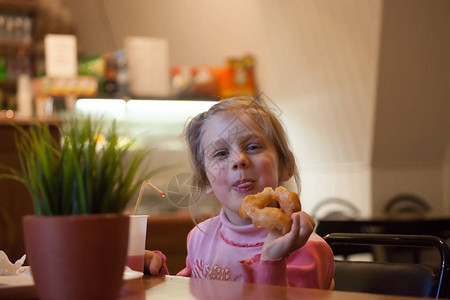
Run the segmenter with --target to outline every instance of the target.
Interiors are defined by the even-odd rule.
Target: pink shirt
[[[227,218],[223,210],[219,216],[207,220],[201,223],[190,232],[187,243],[188,253],[186,261],[186,268],[180,271],[177,275],[205,279],[212,279],[292,286],[312,288],[329,289],[334,275],[334,263],[332,249],[314,232],[306,244],[301,248],[293,252],[289,257],[270,261],[260,261],[260,255],[268,230],[263,228],[257,228],[252,225],[238,226],[232,224]]]

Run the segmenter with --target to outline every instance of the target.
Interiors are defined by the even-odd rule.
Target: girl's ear
[[[288,181],[293,175],[295,167],[295,159],[293,154],[290,150],[289,153],[289,158],[288,162],[286,166],[284,166],[283,170],[280,174],[280,177],[281,181]]]
[[[205,193],[209,195],[214,193],[213,189],[212,188],[212,187],[209,182],[207,182],[205,188]]]
[[[283,173],[281,177],[281,181],[285,181],[284,182],[289,180],[293,175],[293,170],[292,168],[288,169],[286,168]]]

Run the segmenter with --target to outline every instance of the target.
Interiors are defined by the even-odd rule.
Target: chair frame
[[[439,276],[439,280],[436,291],[436,299],[449,297],[447,286],[450,274],[450,249],[443,239],[435,236],[425,235],[386,234],[345,233],[332,233],[327,235],[323,238],[329,245],[336,244],[371,245],[398,246],[435,248],[439,251],[441,258],[441,262]]]

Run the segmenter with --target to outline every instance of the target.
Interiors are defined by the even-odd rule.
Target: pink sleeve
[[[260,255],[256,255],[249,259],[241,261],[244,271],[245,282],[280,285],[286,285],[298,287],[326,289],[329,289],[334,275],[334,262],[332,250],[324,241],[309,241],[306,245],[294,252],[287,258],[268,261],[260,261]]]
[[[260,261],[260,254],[258,254],[249,259],[240,262],[244,269],[244,281],[251,283],[269,284],[276,285],[286,285],[287,279],[286,261],[284,258],[275,260]]]
[[[188,255],[186,258],[186,267],[180,271],[176,274],[178,276],[191,277],[192,271],[190,262],[189,257]],[[189,250],[189,243],[191,235],[193,230],[191,230],[188,235],[187,240],[187,247]]]
[[[166,262],[167,258],[166,257],[161,251],[156,250],[152,251],[157,254],[162,260],[162,265],[159,272],[159,275],[169,275],[169,271],[167,267]]]
[[[186,267],[180,271],[176,274],[178,276],[191,277],[192,271],[190,264],[189,257],[186,257]]]

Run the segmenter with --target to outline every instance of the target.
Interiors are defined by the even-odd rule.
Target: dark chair
[[[416,195],[412,194],[399,194],[394,197],[388,201],[384,208],[385,214],[392,217],[423,217],[431,211],[431,208],[427,201],[420,197]]]
[[[389,263],[375,262],[335,261],[335,290],[364,292],[369,293],[422,297],[431,297],[442,298],[449,297],[448,291],[450,267],[450,251],[449,247],[441,238],[432,236],[422,235],[367,234],[351,233],[333,233],[325,236],[324,239],[332,248],[336,245],[372,245],[395,246],[418,247],[432,247],[439,251],[441,264],[439,270],[435,270],[428,266],[421,264]]]
[[[333,220],[344,220],[353,219],[358,216],[361,212],[354,204],[347,200],[339,198],[326,198],[318,203],[311,211],[311,216],[315,219],[320,219],[324,220],[328,219]]]
[[[316,233],[322,236],[330,232],[322,233],[323,221],[329,220],[334,221],[338,221],[355,220],[362,212],[351,202],[342,198],[331,197],[329,198],[325,198],[315,205],[311,211],[311,215],[317,222],[315,229]],[[369,246],[357,246],[347,247],[340,244],[333,249],[335,255],[342,255],[346,260],[350,255],[365,253],[371,253],[373,249]]]
[[[403,193],[395,196],[388,201],[384,208],[385,215],[389,218],[406,219],[410,218],[413,219],[419,219],[424,218],[431,212],[431,207],[426,200],[417,195],[408,193]],[[423,249],[413,248],[415,249],[408,249],[402,248],[390,247],[385,249],[385,256],[387,261],[392,262],[402,262],[409,261],[413,263],[418,263],[423,252]]]

